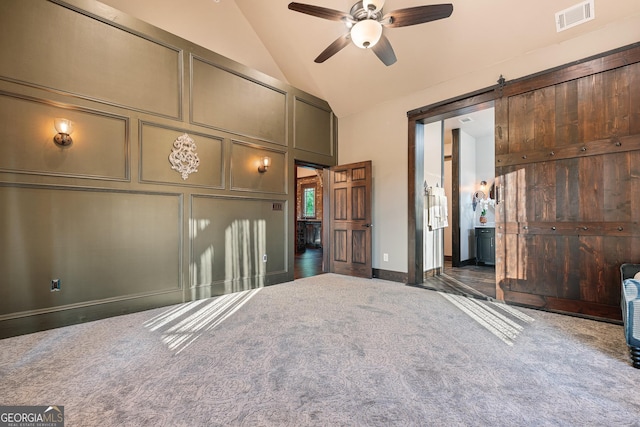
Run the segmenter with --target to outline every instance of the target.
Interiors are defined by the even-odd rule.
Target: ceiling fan
[[[323,7],[294,2],[289,3],[288,9],[329,20],[342,21],[349,31],[330,44],[314,61],[321,64],[348,45],[350,41],[360,48],[371,49],[382,62],[388,66],[394,64],[397,59],[394,51],[388,39],[383,33],[383,27],[390,28],[415,25],[449,17],[453,11],[453,4],[426,5],[402,9],[383,14],[384,0],[361,0],[353,5],[349,13],[339,11]]]

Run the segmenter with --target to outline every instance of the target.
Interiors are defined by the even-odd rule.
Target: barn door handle
[[[373,224],[366,223],[368,224],[364,224],[361,226],[368,228],[373,227]]]

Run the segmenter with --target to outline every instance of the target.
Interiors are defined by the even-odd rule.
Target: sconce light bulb
[[[67,119],[62,118],[58,118],[54,120],[54,125],[56,129],[59,133],[67,134],[69,135],[73,133],[74,125],[72,121]]]
[[[269,167],[271,163],[271,158],[266,156],[260,159],[260,164],[258,168],[258,170],[261,174],[262,173],[266,172]]]
[[[74,129],[74,125],[72,121],[62,118],[56,118],[54,121],[54,126],[58,133],[54,136],[54,141],[57,145],[64,146],[70,145],[72,143],[72,139],[70,136]]]

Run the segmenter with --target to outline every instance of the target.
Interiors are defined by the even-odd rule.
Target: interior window
[[[308,187],[304,188],[303,199],[304,202],[303,215],[306,218],[313,218],[316,216],[315,207],[315,187]]]

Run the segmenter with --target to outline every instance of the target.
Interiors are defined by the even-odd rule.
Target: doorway
[[[423,128],[424,172],[425,184],[438,181],[447,197],[448,226],[442,230],[443,235],[437,246],[443,255],[439,262],[429,262],[430,254],[434,249],[428,245],[424,246],[425,285],[447,291],[487,298],[495,298],[495,196],[492,190],[495,179],[495,131],[493,103],[488,103],[472,111],[453,111],[449,115],[430,122],[426,118]],[[425,226],[424,243],[434,240],[430,235],[429,227]],[[433,267],[441,277],[432,280],[428,270]],[[437,153],[441,153],[438,161],[428,159]]]
[[[295,220],[295,234],[294,279],[314,276],[323,273],[323,184],[323,168],[315,165],[297,163],[295,169],[296,193]]]

